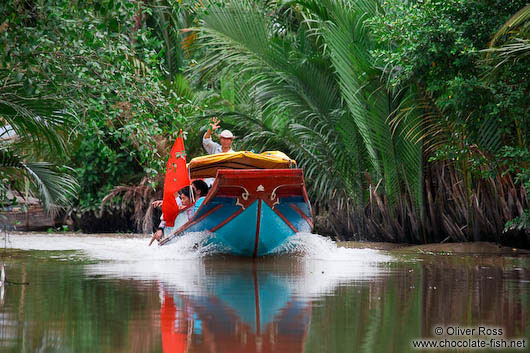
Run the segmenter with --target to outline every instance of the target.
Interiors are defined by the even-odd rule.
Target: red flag
[[[190,185],[190,182],[186,162],[186,155],[184,146],[182,130],[181,130],[172,148],[167,162],[162,209],[164,219],[169,227],[174,226],[174,222],[179,212],[175,197],[175,193],[184,187]]]

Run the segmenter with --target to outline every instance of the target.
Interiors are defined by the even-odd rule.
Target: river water
[[[402,249],[388,251],[342,247],[318,235],[300,233],[277,255],[253,261],[219,254],[218,250],[201,246],[204,234],[191,234],[166,247],[148,246],[146,238],[100,237],[78,235],[12,234],[7,238],[7,249],[3,254],[8,281],[30,284],[9,284],[0,288],[0,352],[292,352],[429,352],[434,350],[413,348],[428,339],[434,344],[460,348],[444,348],[436,351],[465,352],[505,352],[510,345],[521,347],[517,351],[528,352],[530,332],[530,257],[475,252],[471,254],[433,253],[422,250],[409,251]]]

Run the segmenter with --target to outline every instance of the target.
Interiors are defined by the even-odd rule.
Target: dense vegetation
[[[413,1],[389,0],[258,1],[244,0],[220,1],[55,1],[14,1],[0,5],[1,67],[0,128],[9,126],[28,141],[22,144],[2,143],[2,152],[71,167],[81,188],[77,196],[67,195],[76,218],[94,217],[106,194],[114,197],[104,206],[135,214],[138,229],[150,230],[152,213],[149,200],[160,194],[160,180],[167,148],[181,127],[187,132],[188,156],[201,155],[200,140],[208,118],[218,115],[238,135],[237,148],[258,151],[277,148],[286,152],[303,166],[317,221],[317,230],[337,237],[416,242],[451,240],[530,241],[530,215],[527,192],[530,187],[530,35],[530,8],[524,0],[419,0]],[[10,115],[38,122],[49,119],[57,140],[43,140],[36,129],[19,128]],[[2,190],[21,187],[2,162]],[[14,111],[13,103],[23,107]]]

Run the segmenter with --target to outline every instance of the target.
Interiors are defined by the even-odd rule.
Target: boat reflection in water
[[[328,343],[320,344],[318,333],[334,323],[332,318],[322,316],[322,303],[327,297],[336,297],[338,288],[347,288],[355,285],[359,288],[371,284],[388,270],[387,263],[393,258],[374,250],[340,248],[327,239],[314,234],[306,233],[293,236],[289,243],[290,252],[256,259],[219,255],[208,246],[201,246],[208,234],[194,233],[176,240],[175,244],[154,248],[140,247],[134,242],[121,242],[120,252],[98,251],[101,259],[108,260],[85,266],[88,276],[94,276],[100,280],[131,280],[142,288],[149,288],[142,297],[152,297],[157,294],[158,298],[153,298],[155,305],[144,309],[153,324],[150,333],[161,338],[163,353],[188,352],[303,352],[315,346],[316,339],[319,352],[327,348]],[[355,300],[349,299],[341,304],[341,308],[350,303],[356,304],[363,298],[354,294]],[[350,326],[341,326],[343,331],[348,331]],[[311,319],[318,315],[318,322]],[[326,331],[325,338],[332,338]],[[362,308],[368,308],[363,301]]]
[[[160,313],[163,353],[171,353],[192,351],[211,352],[303,352],[305,340],[308,332],[311,318],[311,300],[296,299],[293,295],[288,278],[276,272],[260,271],[260,264],[244,262],[235,267],[224,268],[222,272],[215,274],[215,280],[205,280],[202,293],[188,295],[178,291],[162,287],[161,292],[162,304]]]

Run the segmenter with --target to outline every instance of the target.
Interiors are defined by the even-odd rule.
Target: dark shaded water
[[[48,236],[11,236],[5,260],[8,280],[31,283],[27,285],[8,285],[0,292],[0,352],[377,352],[416,352],[432,350],[412,348],[413,340],[423,338],[456,340],[471,339],[471,335],[448,335],[451,330],[482,327],[501,329],[503,335],[484,334],[472,336],[490,343],[494,339],[522,339],[526,347],[518,351],[528,351],[530,332],[530,258],[526,256],[405,254],[398,252],[337,248],[334,244],[315,235],[303,234],[291,243],[294,253],[254,261],[212,254],[212,249],[193,248],[200,236],[167,248],[146,248],[146,239],[130,239]],[[439,337],[434,333],[436,326],[446,331]],[[474,349],[504,353],[507,349]],[[464,347],[455,351],[471,351]]]

